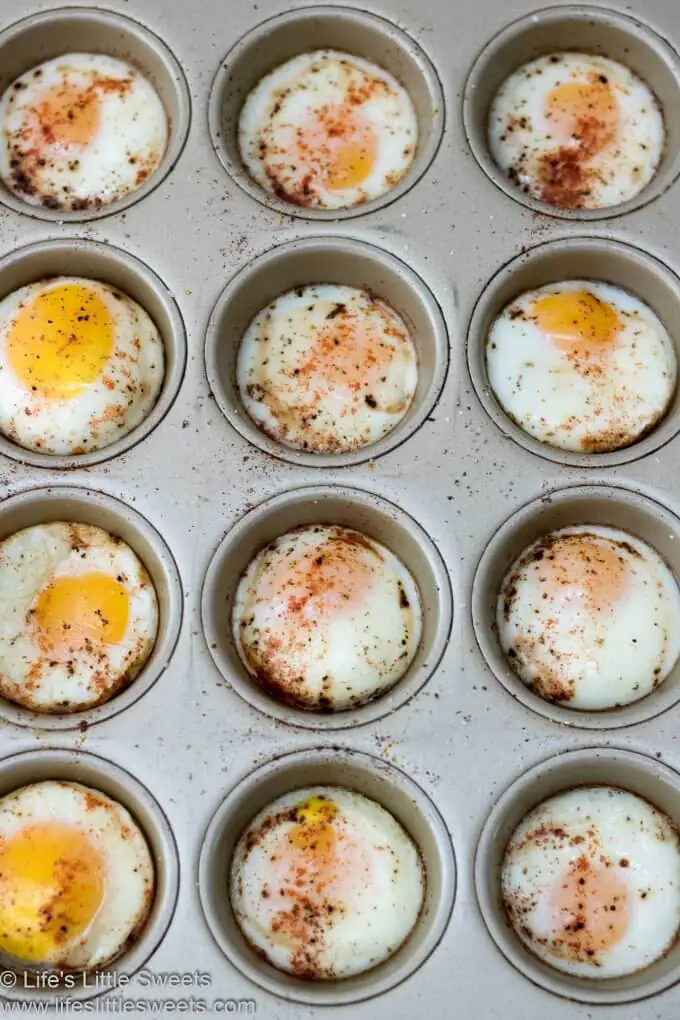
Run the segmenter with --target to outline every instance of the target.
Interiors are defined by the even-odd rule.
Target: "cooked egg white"
[[[302,526],[271,542],[255,556],[240,581],[235,598],[232,623],[235,641],[241,658],[250,675],[275,698],[301,708],[324,711],[341,711],[360,705],[385,693],[406,673],[416,653],[422,632],[422,612],[418,588],[404,564],[389,550],[371,538],[352,529],[333,525]]]
[[[523,293],[502,310],[491,327],[486,346],[487,373],[492,390],[506,413],[528,434],[550,446],[574,452],[597,453],[613,451],[632,444],[661,421],[676,391],[677,359],[674,346],[664,325],[644,302],[619,287],[599,282],[572,280]]]
[[[19,446],[32,451],[58,455],[75,455],[106,447],[129,434],[148,416],[159,396],[165,372],[165,351],[158,329],[143,308],[126,295],[107,284],[83,278],[59,277],[30,284],[8,295],[0,303],[0,431]]]
[[[0,696],[39,713],[75,712],[106,702],[137,676],[151,653],[158,631],[158,606],[155,590],[145,569],[133,550],[118,538],[94,526],[77,523],[55,522],[22,529],[0,543]]]
[[[676,578],[655,550],[641,540],[619,529],[593,525],[563,528],[537,540],[521,553],[503,581],[497,608],[497,625],[501,644],[510,664],[526,685],[541,697],[573,709],[602,710],[632,703],[649,694],[667,677],[680,655],[680,591]]]
[[[635,198],[652,180],[660,164],[665,144],[665,126],[662,112],[650,87],[629,68],[615,61],[592,54],[565,52],[542,56],[522,66],[504,82],[491,105],[489,123],[489,146],[494,160],[520,190],[556,207],[594,210],[614,206]]]
[[[236,918],[247,940],[276,968],[307,979],[335,979],[363,973],[390,957],[403,943],[415,927],[424,902],[426,879],[419,851],[399,822],[379,804],[358,793],[335,787],[319,787],[296,791],[281,797],[258,814],[240,838],[231,863],[231,900]]]
[[[385,303],[369,291],[342,285],[322,284],[294,289],[275,299],[256,316],[243,337],[238,356],[237,373],[239,392],[249,415],[266,434],[291,448],[319,453],[343,453],[371,445],[392,431],[406,416],[417,388],[418,374],[416,350],[405,322]]]
[[[0,800],[0,951],[6,963],[63,969],[89,971],[104,966],[119,956],[142,930],[153,902],[155,881],[153,862],[145,837],[125,807],[100,792],[72,782],[46,781],[23,787]]]
[[[406,174],[414,158],[418,141],[418,120],[412,101],[403,86],[391,74],[365,59],[333,50],[321,50],[296,56],[265,76],[247,97],[239,118],[238,139],[241,156],[249,173],[262,188],[297,206],[324,209],[346,209],[376,198],[393,189]]]
[[[38,65],[17,78],[0,98],[0,176],[10,190],[31,205],[64,210],[83,210],[104,207],[138,189],[153,173],[164,155],[168,138],[167,118],[161,100],[149,81],[131,64],[99,54],[70,53]]]
[[[638,796],[622,789],[603,787],[582,787],[551,797],[529,813],[514,832],[506,848],[501,869],[502,894],[507,914],[519,938],[530,951],[560,972],[596,980],[618,977],[639,972],[663,956],[675,941],[680,929],[680,843],[677,830],[668,817]]]

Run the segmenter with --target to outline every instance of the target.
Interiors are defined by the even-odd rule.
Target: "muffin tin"
[[[493,589],[511,557],[541,530],[569,523],[610,523],[639,532],[680,571],[678,399],[654,431],[626,450],[587,458],[534,444],[511,424],[488,391],[483,360],[484,331],[495,311],[521,289],[571,275],[598,275],[640,293],[679,341],[680,203],[678,123],[680,8],[666,0],[592,7],[481,0],[460,10],[441,0],[364,0],[360,10],[334,4],[284,10],[279,0],[225,4],[110,0],[111,10],[38,6],[21,0],[0,23],[1,81],[71,45],[131,58],[150,74],[171,117],[171,144],[162,168],[128,200],[89,216],[32,208],[0,193],[0,293],[52,272],[78,273],[112,282],[144,304],[162,331],[169,359],[165,387],[152,417],[121,444],[80,458],[52,459],[0,444],[0,534],[63,515],[108,527],[135,547],[155,580],[161,603],[161,634],[152,658],[136,683],[104,707],[77,717],[36,717],[1,704],[0,793],[40,777],[77,778],[122,799],[149,835],[162,881],[152,925],[113,969],[131,983],[83,990],[135,1000],[201,1000],[207,1012],[226,1012],[225,1000],[255,1001],[257,1015],[278,1020],[336,1015],[333,1005],[348,1002],[357,1018],[430,1016],[586,1018],[603,1001],[623,1020],[672,1017],[680,1007],[677,949],[647,973],[615,985],[565,981],[521,950],[499,909],[497,870],[503,840],[523,812],[558,788],[590,782],[621,783],[644,794],[680,821],[677,670],[649,699],[615,713],[584,715],[538,702],[504,666],[492,629]],[[225,898],[229,852],[244,823],[271,797],[314,781],[344,783],[369,793],[394,811],[420,844],[430,875],[428,906],[412,938],[391,961],[353,981],[326,986],[295,982],[265,966],[239,938]],[[242,674],[225,626],[234,585],[251,551],[298,522],[330,519],[366,529],[403,557],[419,583],[425,608],[425,641],[408,675],[383,699],[341,716],[313,716],[274,704]],[[362,283],[383,293],[415,328],[422,379],[410,416],[376,447],[335,459],[288,451],[257,433],[240,406],[232,372],[239,331],[258,308],[287,287],[317,280]],[[413,92],[424,145],[404,182],[381,200],[338,215],[289,208],[258,191],[244,176],[234,146],[235,115],[245,91],[277,60],[331,42],[383,63]],[[505,187],[488,160],[481,128],[486,106],[502,75],[555,44],[606,52],[646,75],[667,110],[668,146],[658,177],[636,202],[602,213],[557,213]],[[22,988],[20,981],[2,994],[29,999],[57,993]]]

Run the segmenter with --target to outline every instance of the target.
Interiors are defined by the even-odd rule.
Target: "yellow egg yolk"
[[[590,535],[574,535],[560,537],[553,547],[545,552],[540,564],[540,582],[548,598],[562,600],[581,605],[585,614],[607,612],[612,613],[617,602],[623,595],[626,579],[626,564],[609,542],[602,542]]]
[[[599,952],[606,951],[621,941],[627,930],[629,910],[626,886],[620,879],[613,868],[594,864],[585,856],[581,856],[572,864],[553,894],[552,903],[555,930],[558,935],[558,941],[555,948],[560,956],[583,962],[592,962]]]
[[[566,356],[591,357],[606,353],[612,346],[621,328],[621,322],[614,308],[587,290],[550,293],[540,296],[532,303],[531,314],[538,327]]]
[[[11,323],[5,340],[10,368],[27,389],[41,393],[48,398],[65,399],[73,398],[99,377],[111,355],[114,344],[114,319],[106,304],[93,287],[72,283],[66,283],[43,290],[23,305]]]
[[[619,131],[619,114],[617,101],[606,75],[592,72],[585,79],[568,81],[558,85],[550,91],[545,102],[545,114],[550,126],[551,133],[561,142],[578,144],[587,156],[594,156],[616,139]]]
[[[41,649],[49,653],[70,652],[91,645],[116,644],[122,641],[127,629],[129,613],[129,601],[126,589],[117,579],[103,572],[93,572],[87,574],[54,578],[39,594],[34,609],[34,619]]]
[[[298,132],[297,145],[302,162],[320,175],[326,187],[333,192],[361,186],[373,173],[378,153],[376,137],[371,127],[360,119],[352,105],[352,100],[348,99],[345,103],[318,111],[315,121],[306,129]]]
[[[335,807],[330,801],[314,796],[296,807],[296,815],[297,823],[289,835],[289,840],[292,846],[304,851],[312,851],[316,861],[320,860],[330,852],[333,843],[334,835],[332,821],[337,812]]]
[[[102,903],[105,886],[103,861],[99,852],[87,836],[78,827],[54,823],[40,823],[26,827],[0,845],[0,949],[18,959],[34,963],[47,962],[58,956],[60,949],[82,935],[95,917]]]
[[[373,135],[367,132],[351,138],[344,144],[331,150],[331,158],[328,164],[326,175],[326,186],[333,191],[338,191],[358,187],[368,179],[373,171],[376,157],[375,142]]]

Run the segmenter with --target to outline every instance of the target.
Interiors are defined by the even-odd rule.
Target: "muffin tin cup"
[[[43,749],[23,752],[0,759],[0,797],[4,797],[26,785],[38,782],[55,781],[76,782],[101,792],[115,800],[128,810],[146,837],[154,863],[156,874],[156,894],[146,926],[121,956],[99,972],[102,976],[98,984],[93,973],[84,978],[82,972],[73,971],[73,987],[62,984],[56,988],[31,988],[24,969],[16,968],[16,982],[9,978],[1,980],[1,998],[39,1004],[41,1009],[50,1004],[64,1006],[65,996],[79,1000],[89,999],[117,986],[106,979],[108,974],[111,982],[122,975],[130,977],[145,965],[162,941],[173,918],[178,894],[180,869],[176,844],[169,822],[163,810],[147,788],[125,770],[111,761],[93,754],[63,749]],[[12,973],[3,962],[3,974]]]
[[[680,701],[680,659],[668,675],[652,693],[629,705],[598,711],[577,710],[547,701],[531,691],[511,668],[502,650],[496,626],[496,603],[505,576],[515,560],[529,545],[542,536],[564,527],[602,525],[621,529],[646,542],[657,551],[680,581],[680,519],[664,506],[645,496],[629,490],[602,485],[570,487],[548,493],[519,510],[498,529],[484,551],[477,568],[472,587],[471,612],[477,642],[489,668],[510,695],[529,709],[557,723],[594,730],[606,730],[637,724],[656,717]]]
[[[205,834],[199,860],[199,892],[205,919],[216,942],[229,961],[251,981],[280,998],[318,1006],[345,1005],[372,998],[398,986],[424,964],[445,933],[452,910],[456,885],[456,864],[451,840],[444,821],[431,800],[406,774],[390,764],[366,754],[338,748],[304,750],[276,758],[255,770],[233,789],[219,807]],[[229,871],[233,852],[241,834],[260,810],[285,793],[318,785],[340,786],[366,795],[390,811],[409,833],[420,850],[427,875],[425,906],[413,932],[392,957],[368,972],[336,981],[305,981],[279,971],[263,960],[244,938],[232,912],[229,897]]]
[[[396,506],[381,498],[357,489],[328,485],[295,489],[266,501],[247,514],[228,532],[216,551],[207,571],[202,594],[202,617],[205,637],[215,664],[223,678],[251,706],[289,725],[311,729],[336,730],[353,727],[382,718],[405,704],[417,694],[435,670],[445,650],[452,624],[453,601],[449,578],[442,558],[432,541],[417,523]],[[289,706],[277,701],[264,691],[250,675],[241,661],[232,634],[232,611],[236,592],[241,576],[258,551],[276,538],[299,525],[337,524],[358,530],[382,543],[394,553],[410,571],[420,591],[423,616],[423,635],[414,659],[402,679],[379,698],[357,708],[326,714]]]
[[[262,254],[233,277],[217,301],[208,324],[205,349],[206,370],[210,387],[222,412],[229,422],[243,437],[263,451],[281,459],[309,467],[343,467],[374,459],[394,449],[413,435],[432,412],[444,384],[448,368],[449,348],[446,324],[436,299],[416,273],[395,256],[362,241],[329,236],[308,238],[281,245]],[[243,405],[236,380],[236,364],[241,340],[253,318],[275,298],[297,287],[324,283],[337,284],[370,290],[392,307],[408,326],[417,352],[419,375],[417,389],[410,407],[405,416],[390,433],[375,443],[351,452],[327,455],[295,450],[267,436],[253,421]]]
[[[25,449],[0,433],[0,454],[38,468],[69,469],[93,466],[116,457],[137,445],[161,423],[175,401],[183,380],[187,358],[187,344],[183,320],[175,299],[163,281],[143,262],[120,249],[98,242],[74,239],[42,241],[17,249],[0,259],[0,301],[14,291],[34,282],[57,276],[75,276],[109,284],[135,300],[149,315],[159,330],[165,348],[165,374],[157,402],[143,421],[126,435],[103,448],[76,455],[54,455]]]
[[[568,4],[543,9],[514,21],[494,37],[478,56],[469,74],[464,90],[462,111],[464,130],[471,150],[479,165],[493,183],[514,200],[531,210],[550,216],[576,220],[601,220],[622,216],[660,197],[674,182],[680,173],[680,129],[675,112],[680,102],[680,56],[667,42],[637,18],[604,7]],[[653,179],[636,197],[617,205],[599,209],[566,209],[557,207],[526,194],[510,180],[494,160],[489,150],[487,134],[490,107],[497,92],[506,79],[524,64],[541,56],[565,51],[582,52],[608,57],[629,67],[651,87],[664,112],[666,140],[663,156]]]
[[[209,130],[213,146],[222,165],[236,183],[259,202],[281,213],[313,220],[343,220],[373,212],[393,202],[411,189],[427,170],[436,155],[444,131],[444,95],[438,76],[428,57],[418,44],[395,25],[379,16],[356,8],[334,5],[304,7],[278,15],[262,23],[241,38],[225,57],[213,82],[208,111]],[[417,113],[419,136],[417,152],[409,170],[395,187],[380,197],[347,209],[307,209],[282,200],[264,189],[251,178],[240,155],[237,136],[240,111],[248,95],[264,76],[289,59],[318,49],[336,49],[373,62],[392,74],[408,91]]]
[[[165,179],[180,158],[189,132],[191,107],[189,89],[179,62],[161,39],[140,23],[119,13],[88,7],[69,6],[32,14],[0,32],[0,95],[22,74],[39,64],[65,54],[77,52],[101,54],[128,62],[144,74],[154,87],[165,109],[168,125],[168,142],[166,150],[157,168],[139,188],[120,199],[100,208],[74,211],[47,208],[29,204],[0,183],[0,202],[19,213],[57,223],[95,220],[125,210],[145,197]]]
[[[474,878],[479,907],[491,938],[510,964],[533,983],[554,994],[588,1004],[611,1005],[637,1001],[657,994],[677,983],[680,978],[680,941],[676,941],[665,956],[644,970],[622,978],[588,979],[564,974],[544,963],[525,948],[510,925],[502,900],[500,881],[501,866],[505,848],[515,829],[529,812],[547,798],[578,787],[603,785],[622,788],[640,796],[669,816],[676,825],[680,824],[680,776],[668,766],[637,752],[609,747],[570,750],[551,758],[528,770],[503,793],[492,809],[482,829],[475,857]]]
[[[138,511],[110,496],[94,490],[73,486],[52,486],[18,493],[0,503],[0,542],[21,529],[55,521],[85,523],[102,528],[127,543],[143,563],[156,590],[159,610],[159,623],[157,639],[148,660],[136,678],[111,699],[97,707],[71,713],[53,714],[35,712],[0,697],[0,720],[35,730],[85,730],[94,724],[113,717],[139,700],[160,678],[170,662],[180,633],[183,613],[183,593],[178,569],[172,554],[161,535]]]
[[[680,379],[680,280],[670,268],[652,255],[629,245],[605,238],[591,237],[569,237],[539,245],[523,253],[503,266],[487,285],[475,306],[468,329],[467,354],[469,371],[478,398],[489,416],[502,431],[527,451],[554,462],[580,468],[609,467],[632,462],[657,450],[676,436],[680,428],[680,386],[676,386],[670,405],[662,419],[644,435],[625,448],[605,453],[578,453],[552,447],[531,436],[511,419],[498,401],[489,383],[486,361],[486,343],[493,322],[506,306],[526,291],[572,279],[606,283],[623,288],[646,303],[666,327],[677,358]]]

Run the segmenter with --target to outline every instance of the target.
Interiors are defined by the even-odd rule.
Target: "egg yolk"
[[[42,291],[22,306],[10,325],[5,341],[11,370],[28,389],[39,392],[48,398],[72,399],[99,377],[108,361],[114,347],[114,320],[106,304],[93,288],[67,283]]]
[[[553,894],[552,903],[555,931],[559,933],[559,940],[556,946],[560,954],[581,962],[592,962],[598,953],[610,949],[624,937],[628,924],[629,911],[627,889],[616,873],[614,868],[594,865],[587,857],[581,856],[572,864]]]
[[[282,615],[289,614],[296,628],[315,626],[320,619],[354,609],[363,602],[372,587],[373,572],[365,554],[380,555],[363,536],[344,532],[340,535],[330,537],[312,551],[297,559],[287,556],[279,566],[265,577],[263,595],[266,600],[282,601]]]
[[[117,644],[121,642],[126,632],[129,614],[129,602],[126,588],[115,578],[101,571],[77,576],[66,576],[54,578],[40,593],[35,604],[34,618],[38,633],[38,640],[43,651],[53,653],[61,651],[70,652],[90,645]]]
[[[346,103],[319,111],[313,124],[297,132],[297,144],[302,162],[320,174],[326,187],[333,192],[359,187],[373,174],[378,152],[376,136],[369,125],[363,123],[353,110],[349,99]]]
[[[13,957],[34,963],[48,961],[59,953],[60,948],[70,943],[87,929],[95,917],[102,903],[105,888],[103,863],[100,853],[87,836],[76,827],[54,823],[44,823],[27,826],[0,845],[0,948]]]
[[[591,357],[607,352],[612,346],[621,328],[621,322],[614,308],[587,290],[549,293],[539,297],[532,303],[532,316],[540,331],[545,335],[567,356]]]
[[[85,148],[98,132],[100,120],[100,108],[97,94],[91,87],[80,88],[65,79],[60,85],[49,91],[43,99],[35,108],[42,137],[45,143],[71,151]]]
[[[615,140],[619,131],[619,118],[618,105],[610,84],[605,75],[591,72],[585,80],[574,80],[561,83],[551,90],[545,100],[545,114],[550,124],[551,132],[558,140],[567,143],[578,143],[585,155],[594,156]]]
[[[625,563],[609,543],[599,542],[592,536],[584,535],[562,536],[544,556],[540,563],[540,580],[545,591],[554,599],[568,602],[576,607],[580,606],[585,614],[605,612],[612,613],[617,602],[622,598],[626,580]]]
[[[317,861],[327,856],[331,849],[334,839],[334,831],[332,821],[337,812],[336,808],[330,801],[315,797],[308,800],[297,806],[296,811],[297,823],[290,833],[289,840],[292,846],[304,851],[312,851]]]
[[[309,403],[318,403],[323,397],[348,391],[353,395],[366,391],[370,394],[381,389],[385,377],[397,355],[391,344],[381,342],[380,331],[369,321],[363,321],[361,316],[341,310],[330,314],[334,316],[329,324],[316,330],[305,360],[295,371],[295,387],[303,386],[307,389]],[[396,334],[396,328],[385,324],[384,329],[387,334],[391,330]],[[373,403],[366,406],[376,407],[378,402],[373,397]],[[399,339],[403,339],[403,334],[399,333]],[[391,409],[380,407],[386,411]]]

